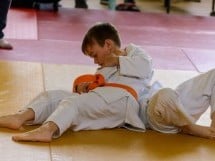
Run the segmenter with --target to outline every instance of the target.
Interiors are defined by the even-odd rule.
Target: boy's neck
[[[117,49],[113,52],[118,56],[126,56],[127,54],[126,50],[124,49]]]

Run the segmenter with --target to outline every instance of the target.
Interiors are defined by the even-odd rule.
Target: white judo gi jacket
[[[87,93],[80,94],[63,91],[48,91],[41,94],[29,103],[26,107],[32,109],[35,113],[35,119],[31,124],[40,124],[49,121],[53,121],[59,127],[59,131],[54,136],[58,137],[70,127],[73,131],[86,130],[94,130],[108,128],[123,127],[140,131],[145,131],[145,126],[139,115],[140,109],[138,101],[128,92],[124,89],[115,87],[97,87],[97,88]],[[98,69],[96,73],[102,74],[105,78],[106,82],[111,83],[118,83],[127,85],[133,88],[137,93],[139,98],[141,96],[144,90],[150,83],[153,73],[151,56],[150,58],[144,50],[137,46],[131,44],[126,47],[127,56],[119,56],[119,66],[115,67],[106,67]]]

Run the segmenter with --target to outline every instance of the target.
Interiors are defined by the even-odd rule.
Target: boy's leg
[[[3,116],[0,117],[0,127],[12,129],[20,129],[21,127],[26,121],[34,119],[34,111],[30,109],[26,109],[26,110],[21,111],[16,114],[11,115]]]
[[[32,109],[35,113],[35,119],[30,122],[27,123],[34,124],[41,124],[55,111],[62,99],[73,96],[74,94],[70,92],[59,90],[49,90],[51,91],[47,91],[43,92],[33,99],[25,108],[25,109],[28,108]]]
[[[24,124],[28,121],[32,123],[33,124],[39,124],[43,123],[56,108],[61,99],[71,95],[71,93],[63,91],[59,91],[55,90],[57,91],[50,91],[44,92],[40,94],[35,98],[26,106],[24,110],[22,110],[15,114],[4,116],[0,117],[0,127],[2,127],[14,129],[18,129]]]
[[[78,115],[78,110],[77,110],[79,102],[84,103],[85,101],[85,106],[89,100],[89,99],[86,98],[86,100],[80,95],[81,96],[76,99],[76,97],[69,97],[62,100],[61,100],[56,109],[44,123],[43,125],[38,128],[34,130],[16,135],[11,138],[15,141],[32,141],[49,142],[51,141],[53,137],[58,137],[63,134],[63,132],[67,130],[70,126],[75,126],[76,122],[76,120],[80,119],[82,121],[81,117],[77,119]],[[80,98],[82,97],[83,99]],[[95,99],[90,99],[93,100]]]
[[[161,90],[151,98],[149,102],[149,106],[147,111],[149,124],[151,125],[152,129],[162,132],[167,133],[177,133],[177,128],[181,129],[185,133],[206,138],[214,138],[215,132],[214,126],[210,127],[201,126],[193,124],[206,109],[211,105],[212,111],[214,114],[215,108],[214,102],[215,96],[214,92],[215,90],[215,69],[195,77],[185,82],[178,86],[176,94],[177,97],[173,97],[174,95],[171,90],[165,89]],[[181,118],[191,118],[186,120]]]
[[[182,127],[182,132],[196,136],[212,139],[215,139],[215,120],[214,116],[215,106],[215,69],[214,69],[195,77],[194,78],[183,83],[179,86],[177,90],[179,93],[181,100],[186,108],[192,116],[196,117],[196,121],[206,109],[210,106],[211,106],[211,114],[212,122],[211,127],[202,126],[193,124]]]
[[[77,117],[78,116],[77,111],[77,101],[80,99],[76,99],[76,95],[75,97],[71,97],[63,99],[61,99],[59,103],[56,106],[55,110],[53,111],[48,115],[47,114],[48,113],[40,114],[39,115],[38,120],[40,120],[45,123],[38,128],[31,131],[19,134],[12,137],[13,141],[32,141],[49,142],[51,141],[53,137],[58,137],[67,129],[68,129]],[[36,108],[33,109],[38,112],[35,113],[41,113],[38,111],[45,112],[40,110],[42,108],[34,109]],[[50,103],[48,106],[52,106]],[[37,104],[37,101],[34,102]],[[46,117],[42,116],[46,115]],[[36,119],[36,114],[35,117]],[[36,122],[38,121],[33,121]]]
[[[214,69],[199,75],[191,79],[186,81],[178,86],[176,90],[183,105],[186,109],[187,112],[195,118],[195,120],[199,120],[198,119],[211,105],[212,111],[212,112],[215,111],[214,98],[215,77],[215,69]]]
[[[58,132],[58,126],[53,122],[48,122],[44,124],[38,128],[34,130],[24,133],[13,136],[12,137],[13,140],[16,141],[35,141],[46,142],[50,142],[52,139],[52,137],[57,130]]]
[[[48,142],[52,140],[52,138],[60,137],[68,128],[70,128],[75,131],[84,130],[96,130],[106,128],[112,128],[122,126],[125,121],[126,110],[128,107],[128,100],[127,96],[123,97],[118,100],[111,103],[107,103],[101,96],[93,92],[88,92],[90,93],[83,94],[76,97],[69,97],[62,100],[56,109],[45,122],[42,126],[37,129],[33,131],[17,135],[12,138],[16,141],[35,141]],[[134,104],[129,102],[129,106],[134,105]],[[132,106],[132,110],[137,108]],[[138,116],[138,109],[137,114]],[[138,106],[138,104],[135,105]]]
[[[193,124],[189,124],[191,125],[185,125],[187,126],[180,127],[181,131],[181,133],[187,134],[199,137],[210,139],[215,139],[215,128],[211,127],[209,127]]]
[[[67,98],[67,97],[72,98],[78,96],[75,94],[71,94],[70,92],[62,91],[57,90],[59,91],[57,91],[51,91],[45,92],[40,95],[31,102],[31,103],[27,106],[32,107],[33,111],[35,111],[35,119],[32,124],[40,124],[44,123],[43,125],[38,128],[31,131],[16,135],[11,138],[15,141],[32,141],[49,142],[52,140],[54,133],[58,132],[59,128],[57,124],[52,121],[48,121],[44,122],[49,116],[54,115],[54,118],[57,114],[54,111],[58,110],[59,107],[61,112],[61,107],[64,103]],[[67,104],[66,102],[68,110],[65,111],[65,115],[68,114],[72,119],[74,112],[70,110],[73,110],[72,104]],[[63,116],[59,119],[62,120],[64,119],[62,118],[66,116]]]

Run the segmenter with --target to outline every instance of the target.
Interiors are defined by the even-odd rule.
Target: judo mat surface
[[[168,134],[163,134],[149,130],[145,133],[135,132],[124,129],[116,129],[92,131],[84,131],[76,132],[68,131],[61,137],[52,141],[51,143],[35,143],[27,142],[21,143],[12,141],[11,136],[17,133],[29,130],[36,127],[26,127],[22,131],[8,130],[0,127],[0,152],[1,160],[8,161],[93,161],[129,161],[133,160],[138,161],[196,161],[214,160],[215,146],[214,141],[209,140],[196,137],[179,134],[174,135]],[[44,90],[58,89],[71,90],[73,79],[77,76],[84,73],[92,73],[96,70],[94,66],[82,65],[67,65],[38,63],[15,61],[0,61],[0,84],[1,94],[0,114],[2,115],[15,112],[20,109],[31,99]],[[198,73],[194,71],[160,70],[155,70],[154,80],[160,79],[164,86],[174,87],[179,83],[196,75]],[[203,119],[198,123],[208,125],[210,122],[204,121],[208,116],[207,112],[203,117]]]

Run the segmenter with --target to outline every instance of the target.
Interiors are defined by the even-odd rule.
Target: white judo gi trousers
[[[149,106],[147,110],[147,115],[149,124],[152,129],[165,133],[178,133],[178,126],[183,126],[192,123],[196,122],[203,113],[211,106],[211,113],[215,112],[215,69],[214,69],[199,75],[182,83],[174,90],[167,88],[163,89],[159,91],[150,99]]]
[[[215,69],[214,69],[199,75],[190,80],[186,81],[177,87],[176,90],[182,103],[186,110],[188,114],[194,117],[195,121],[197,121],[202,114],[207,110],[210,105],[212,114],[215,110]]]
[[[125,127],[126,123],[130,125],[144,130],[145,127],[138,115],[139,111],[139,106],[136,100],[128,93],[123,91],[124,95],[123,95],[118,99],[111,102],[108,102],[104,99],[96,92],[91,92],[79,95],[80,94],[59,90],[55,90],[51,91],[47,91],[40,94],[27,105],[26,108],[31,108],[35,113],[35,119],[29,124],[42,124],[49,121],[53,122],[58,126],[59,130],[53,137],[58,137],[62,135],[66,130],[70,128],[74,131],[85,130],[93,130],[109,128],[120,127]],[[114,89],[117,90],[122,90],[120,89]]]

